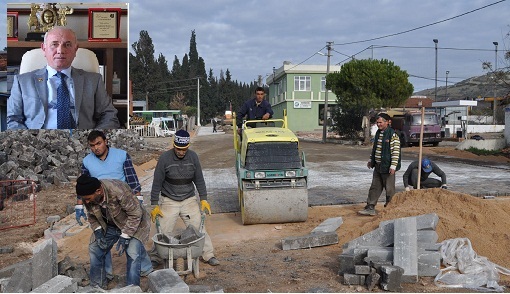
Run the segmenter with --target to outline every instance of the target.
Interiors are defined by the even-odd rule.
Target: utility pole
[[[445,100],[448,101],[449,101],[448,94],[448,77],[449,71],[446,71],[446,80],[445,95]]]
[[[493,73],[493,80],[492,78],[493,86],[493,99],[494,97],[493,104],[493,124],[495,125],[497,124],[496,115],[496,95],[497,97],[496,90],[496,81],[497,61],[497,54],[498,42],[493,42],[493,43],[495,46],[495,67]]]
[[[435,85],[434,98],[434,102],[437,102],[437,80],[438,62],[438,49],[437,45],[438,43],[438,39],[433,39],[433,41],[435,44]]]
[[[200,119],[200,90],[199,92],[200,86],[200,77],[197,77],[197,126],[201,126]]]
[[[325,100],[323,116],[323,134],[322,143],[326,143],[327,134],[328,116],[328,90],[326,87],[325,92]],[[330,53],[332,48],[331,47],[333,43],[334,42],[327,42],[327,51],[328,49],[327,56],[327,61],[326,78],[329,73],[330,69],[330,58],[331,54]]]

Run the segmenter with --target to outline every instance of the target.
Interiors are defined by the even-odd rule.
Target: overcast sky
[[[197,1],[181,0],[156,0],[148,1],[134,0],[130,2],[129,44],[138,41],[140,30],[146,30],[154,42],[155,57],[162,53],[171,67],[175,55],[181,62],[184,54],[188,53],[191,31],[195,29],[198,53],[205,60],[207,73],[211,67],[215,76],[219,76],[220,70],[229,69],[234,80],[248,83],[255,80],[260,75],[265,78],[272,73],[273,67],[280,68],[285,60],[295,64],[326,64],[328,58],[315,53],[321,51],[326,54],[326,42],[334,42],[331,60],[332,65],[346,62],[351,55],[359,59],[372,57],[376,59],[387,58],[408,72],[416,91],[435,87],[435,49],[433,39],[438,39],[438,87],[446,84],[446,71],[449,71],[448,80],[449,85],[470,77],[484,74],[481,63],[485,61],[495,62],[495,47],[492,42],[498,42],[498,68],[503,65],[503,50],[508,49],[510,45],[505,36],[510,30],[510,1],[486,0],[428,0],[353,0],[349,1],[327,0],[260,0],[256,1],[222,0]],[[5,21],[0,23],[0,27],[5,37]],[[0,47],[6,47],[6,40],[2,37]],[[5,12],[5,1],[1,2],[1,11]]]

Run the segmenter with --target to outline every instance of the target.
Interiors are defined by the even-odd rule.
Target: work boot
[[[202,261],[212,266],[216,266],[220,264],[219,260],[217,258],[213,257],[212,256],[209,260],[205,261],[202,257],[200,257],[201,261]]]
[[[367,205],[363,210],[357,212],[359,213],[357,214],[370,216],[375,216],[376,214],[376,213],[375,209],[373,205]]]

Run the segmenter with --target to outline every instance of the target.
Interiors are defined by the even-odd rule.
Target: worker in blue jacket
[[[420,188],[440,188],[447,189],[446,174],[433,162],[428,158],[424,158],[421,163]],[[403,180],[404,186],[406,191],[409,191],[411,186],[415,189],[417,189],[418,170],[418,165],[419,161],[417,160],[411,163],[407,169],[403,176]],[[433,173],[442,179],[440,180],[433,178],[429,178],[431,173]]]

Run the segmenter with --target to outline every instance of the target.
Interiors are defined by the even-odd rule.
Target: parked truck
[[[392,110],[387,112],[392,118],[391,127],[396,130],[399,135],[401,143],[401,146],[406,146],[418,145],[420,141],[421,122],[421,111],[396,111]],[[433,111],[425,111],[424,116],[423,144],[431,144],[436,147],[442,140],[441,131],[441,126],[437,114]]]

